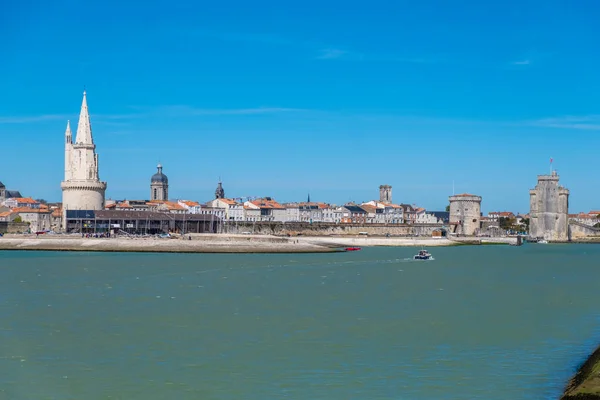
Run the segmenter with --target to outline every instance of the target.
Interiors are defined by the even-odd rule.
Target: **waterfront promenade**
[[[512,238],[461,239],[433,238],[418,238],[338,236],[325,237],[319,236],[282,237],[265,235],[201,234],[191,234],[181,238],[135,237],[91,238],[82,238],[78,235],[41,235],[37,237],[33,235],[7,235],[0,239],[0,250],[101,251],[148,252],[199,253],[309,253],[334,252],[345,247],[369,247],[378,246],[427,247],[450,246],[462,244],[486,244],[497,243],[508,244],[512,242]]]

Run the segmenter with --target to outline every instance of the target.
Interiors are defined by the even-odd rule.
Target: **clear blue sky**
[[[334,1],[123,2],[111,1],[14,2],[3,4],[0,14],[0,179],[10,189],[20,189],[24,194],[56,201],[61,199],[60,182],[63,177],[63,136],[67,118],[76,126],[82,92],[86,86],[103,181],[108,181],[107,198],[149,198],[149,180],[159,160],[170,179],[170,198],[211,199],[220,175],[228,196],[272,196],[281,201],[304,200],[309,191],[313,200],[341,203],[376,198],[379,184],[393,184],[395,202],[415,203],[430,209],[443,209],[452,190],[482,195],[484,212],[496,209],[528,212],[528,190],[536,184],[536,174],[547,173],[551,156],[564,184],[571,190],[571,211],[600,209],[597,163],[600,141],[600,4],[596,1],[399,1],[348,2]]]

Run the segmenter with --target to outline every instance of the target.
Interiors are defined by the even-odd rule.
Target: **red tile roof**
[[[258,200],[251,201],[252,204],[261,208],[278,209],[284,209],[284,207],[280,204],[273,200],[260,199]]]

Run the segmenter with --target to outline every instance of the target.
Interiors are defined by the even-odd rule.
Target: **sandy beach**
[[[59,251],[148,252],[214,253],[311,253],[336,252],[348,247],[395,246],[424,247],[451,246],[461,244],[460,240],[441,238],[330,237],[280,237],[264,235],[242,235],[194,234],[185,237],[192,239],[145,237],[89,238],[82,238],[77,235],[41,235],[37,238],[33,235],[6,235],[0,239],[0,250],[36,250]],[[498,243],[508,243],[507,238],[500,240],[486,240],[476,244]],[[473,244],[471,239],[467,239],[467,244]]]

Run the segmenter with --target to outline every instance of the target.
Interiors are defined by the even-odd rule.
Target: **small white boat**
[[[539,239],[537,243],[540,244],[548,244],[548,241],[544,239],[540,240]]]
[[[429,260],[433,259],[432,255],[426,250],[420,250],[418,254],[414,256],[413,260]]]

